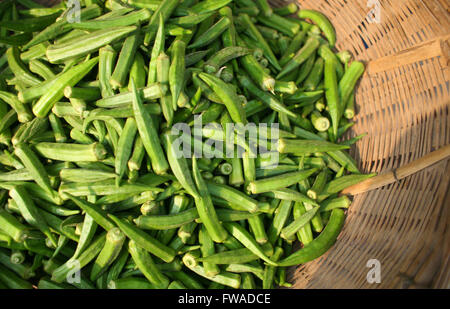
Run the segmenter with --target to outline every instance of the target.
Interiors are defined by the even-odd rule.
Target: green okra
[[[69,273],[75,269],[83,268],[97,256],[101,251],[105,243],[106,239],[106,233],[104,232],[96,237],[92,242],[90,246],[86,248],[86,250],[82,253],[80,255],[77,259],[70,259],[64,264],[59,267],[52,272],[52,280],[58,283],[60,283],[64,281]]]
[[[255,180],[249,183],[248,189],[252,194],[256,194],[273,191],[274,190],[286,188],[298,182],[307,178],[319,170],[316,168],[307,170],[288,173],[268,178]]]
[[[164,245],[154,238],[148,234],[127,221],[118,218],[110,214],[108,216],[113,220],[122,231],[126,234],[129,239],[134,241],[138,245],[168,263],[170,263],[175,257],[175,251],[171,248]]]
[[[328,40],[331,47],[335,47],[334,46],[336,42],[336,34],[335,30],[333,26],[326,16],[320,12],[312,10],[308,10],[302,9],[298,12],[298,16],[302,19],[309,19],[311,20],[321,29]]]
[[[161,52],[156,60],[156,73],[158,82],[164,85],[169,85],[170,77],[169,79],[170,73],[170,58],[163,52]],[[160,100],[162,112],[168,123],[169,128],[172,124],[174,115],[173,100],[172,95],[164,95]]]
[[[213,196],[224,199],[226,201],[230,202],[231,204],[238,205],[242,208],[239,209],[244,209],[250,212],[254,213],[258,211],[260,207],[260,203],[242,192],[232,187],[225,185],[218,184],[213,182],[207,181],[208,192]]]
[[[125,173],[127,166],[127,164],[131,154],[137,129],[136,121],[132,118],[127,118],[122,134],[119,138],[118,143],[116,154],[115,163],[115,171],[118,176],[116,179],[118,185],[121,179]]]
[[[159,192],[164,190],[144,183],[140,183],[139,179],[134,183],[125,183],[118,187],[117,188],[115,180],[111,179],[98,182],[72,183],[64,183],[60,185],[59,190],[60,194],[67,193],[71,194],[75,196],[88,196],[92,194],[99,195],[112,195],[111,200],[118,196],[120,197],[124,194],[137,194],[148,191]]]
[[[168,19],[179,4],[181,0],[162,0],[157,8],[153,13],[150,19],[148,26],[149,29],[144,38],[144,45],[147,46],[153,40],[157,33],[159,21],[161,16],[164,22]]]
[[[124,87],[127,80],[128,75],[134,59],[138,45],[140,42],[140,36],[139,33],[128,36],[125,40],[120,51],[117,62],[111,77],[109,81],[113,89],[115,90],[119,88]]]
[[[17,220],[16,217],[4,210],[0,210],[0,220],[1,226],[0,230],[11,237],[13,240],[19,243],[23,242],[27,237],[27,232],[28,228]]]
[[[152,15],[150,10],[146,9],[139,10],[133,11],[125,15],[107,18],[98,19],[94,20],[80,22],[73,25],[73,29],[79,29],[91,31],[94,30],[99,30],[113,27],[126,26],[131,26],[139,23],[143,23],[149,20]]]
[[[243,125],[247,124],[247,120],[245,115],[245,111],[242,106],[239,102],[236,92],[227,84],[218,78],[209,74],[204,73],[200,73],[199,76],[204,82],[210,86],[213,90],[220,98],[225,105],[232,119],[236,123],[243,124]]]
[[[83,44],[79,45],[79,39],[77,38],[63,44],[50,45],[47,49],[46,56],[51,63],[59,63],[78,57],[84,56],[97,50],[102,47],[115,42],[126,37],[131,33],[137,30],[137,26],[127,26],[123,27],[118,27],[108,28],[92,32],[84,37]]]
[[[293,117],[297,117],[297,115],[288,109],[282,103],[278,101],[276,97],[257,88],[252,82],[249,78],[243,75],[238,75],[238,79],[242,86],[244,87],[251,93],[255,96],[262,102],[266,104],[273,110],[282,113],[289,115]],[[275,81],[274,88],[276,84]]]
[[[202,257],[207,257],[215,253],[215,250],[214,243],[211,237],[205,227],[203,225],[199,231],[199,242],[201,246],[200,248],[202,255]],[[209,277],[215,276],[216,275],[220,273],[220,270],[216,264],[206,262],[202,262],[203,266],[205,270],[205,274]]]
[[[239,19],[238,19],[243,25],[246,29],[246,31],[252,38],[254,40],[258,43],[268,61],[278,70],[281,70],[281,67],[271,48],[260,32],[251,20],[247,14],[240,14]]]
[[[45,80],[50,80],[54,78],[55,74],[49,66],[37,59],[30,60],[29,67],[30,71],[38,75],[44,79]]]
[[[306,140],[292,139],[288,139],[280,138],[278,145],[278,151],[281,153],[286,153],[305,154],[319,152],[331,152],[339,150],[348,149],[348,146],[335,144],[329,142],[316,140]]]
[[[274,279],[277,268],[277,267],[269,265],[266,265],[264,271],[262,288],[265,289],[272,289],[273,287]],[[284,254],[284,250],[280,247],[277,246],[274,250],[274,254],[273,254],[272,258],[274,261],[278,261],[283,255]]]
[[[143,145],[142,140],[138,135],[135,140],[135,141],[132,154],[127,164],[130,171],[138,171],[140,168],[143,160],[145,156],[145,149]]]
[[[194,179],[199,195],[195,197],[195,202],[197,211],[199,216],[207,230],[213,241],[218,242],[222,242],[228,237],[226,230],[223,228],[221,223],[220,223],[209,193],[208,188],[204,180],[201,175],[197,165],[197,160],[194,155],[194,157],[192,162],[193,174]]]
[[[48,92],[41,96],[39,100],[35,103],[32,110],[34,115],[43,119],[48,113],[56,102],[60,100],[64,95],[64,91],[65,87],[69,86],[73,86],[83,78],[86,74],[90,72],[93,67],[98,63],[98,58],[93,58],[93,59],[78,65],[70,70],[62,74],[57,76],[50,84],[50,89],[49,87]]]
[[[36,206],[27,192],[24,187],[20,186],[14,186],[9,192],[10,196],[16,203],[19,209],[21,214],[25,219],[27,223],[38,229],[49,238],[52,244],[56,246],[56,239],[53,234],[52,234],[44,216],[42,215],[40,210]]]
[[[18,121],[22,123],[24,123],[32,120],[32,115],[28,107],[20,102],[17,98],[17,97],[10,93],[5,91],[0,91],[0,99],[7,103],[16,112]]]
[[[263,193],[263,195],[269,197],[281,200],[306,203],[311,204],[309,205],[319,206],[319,204],[315,201],[307,196],[295,190],[288,188],[284,188],[282,189],[274,190],[270,192]]]
[[[282,229],[280,236],[285,239],[289,239],[293,236],[302,228],[308,223],[311,221],[318,211],[320,207],[315,207],[308,211],[304,214],[295,219],[294,221]]]
[[[306,246],[287,257],[279,261],[278,264],[281,266],[289,266],[307,263],[308,262],[320,256],[326,252],[335,242],[337,237],[342,229],[345,218],[345,214],[343,210],[339,209],[333,209],[330,219],[323,232],[316,238]]]
[[[227,272],[222,272],[214,276],[210,277],[206,273],[205,267],[198,265],[198,264],[195,258],[191,253],[188,253],[183,256],[183,261],[184,265],[197,274],[208,279],[213,281],[236,289],[240,287],[240,279],[240,275]]]
[[[141,137],[145,148],[149,156],[150,156],[153,169],[156,174],[165,174],[169,166],[169,165],[164,155],[156,130],[154,123],[151,116],[144,109],[141,97],[138,93],[133,80],[132,80],[131,84],[133,89],[132,94],[132,104],[138,130],[139,134]]]
[[[32,149],[25,144],[20,144],[15,146],[15,152],[16,156],[20,159],[25,167],[38,185],[48,192],[49,194],[53,195],[57,194],[53,189],[50,183],[49,177],[44,166],[40,161]]]
[[[159,271],[149,253],[137,243],[133,240],[130,240],[128,246],[129,252],[137,266],[148,280],[155,286],[162,289],[167,288],[169,281],[167,277]]]
[[[230,20],[226,17],[222,17],[220,20],[209,29],[197,38],[195,39],[193,43],[188,46],[190,49],[203,47],[209,44],[219,37],[227,28],[230,24]]]
[[[113,64],[115,60],[117,53],[109,44],[105,46],[100,48],[99,51],[99,78],[100,88],[101,94],[103,98],[110,97],[114,95],[114,90],[109,82],[112,75],[113,69]]]
[[[72,28],[72,23],[70,23],[68,18],[62,18],[55,23],[50,25],[44,29],[35,36],[23,46],[24,50],[31,49],[30,47],[35,46],[38,44],[51,40],[62,34],[69,32]],[[97,4],[87,6],[80,11],[80,21],[86,20],[100,16],[102,12],[101,8]]]
[[[198,192],[191,174],[189,170],[188,164],[186,159],[175,147],[174,143],[176,136],[171,134],[171,132],[165,132],[163,135],[163,140],[166,151],[168,161],[171,169],[178,181],[189,194],[194,197],[198,196]]]
[[[305,62],[318,48],[320,44],[319,40],[317,38],[313,37],[309,37],[302,48],[298,51],[290,61],[286,63],[282,70],[278,75],[277,78],[280,78],[284,76],[297,68]]]
[[[13,289],[32,289],[33,287],[31,283],[21,278],[16,274],[12,271],[2,265],[0,265],[0,276],[1,282],[5,284],[8,288]]]
[[[345,105],[349,100],[354,90],[355,86],[357,82],[365,71],[365,67],[363,63],[358,61],[353,61],[346,72],[342,78],[339,82],[339,92],[341,100],[340,111],[343,116],[346,106]]]
[[[313,239],[313,234],[311,226],[311,223],[307,222],[303,227],[301,227],[297,233],[297,237],[300,242],[305,246],[310,243]],[[295,221],[297,219],[306,213],[307,211],[303,203],[299,202],[294,203],[293,212],[293,217]]]
[[[295,3],[290,3],[286,5],[276,8],[273,9],[273,12],[281,16],[284,16],[293,14],[297,12],[299,8],[297,4]]]
[[[347,175],[333,180],[326,184],[322,192],[317,198],[318,201],[321,201],[333,194],[337,193],[351,186],[373,177],[377,175],[376,173],[367,174],[363,175],[359,174]]]
[[[300,31],[301,27],[299,24],[295,23],[284,17],[274,13],[269,16],[261,16],[257,17],[257,20],[264,25],[272,28],[277,30],[282,33],[290,37],[293,37]]]
[[[202,13],[206,13],[216,11],[225,6],[229,4],[232,0],[205,0],[207,1],[202,1],[197,3],[188,9],[190,11],[189,12],[198,14]]]
[[[345,195],[335,198],[330,198],[325,200],[320,203],[320,207],[319,211],[321,212],[325,212],[330,211],[336,208],[340,208],[347,209],[351,204],[351,200],[346,196]]]
[[[19,51],[17,47],[10,47],[6,52],[8,64],[11,70],[16,77],[17,78],[28,86],[35,86],[41,83],[42,81],[31,73],[24,63],[21,61]]]
[[[98,88],[92,87],[73,87],[69,86],[64,89],[64,96],[67,98],[72,99],[76,99],[88,101],[94,101],[100,99],[101,95],[101,94]]]
[[[89,145],[74,144],[68,143],[53,143],[44,142],[33,145],[38,154],[45,158],[54,160],[75,162],[84,161],[89,161],[94,162],[99,161],[105,158],[107,153],[106,149],[103,145],[98,143],[94,143]]]
[[[116,227],[109,230],[106,235],[106,240],[104,246],[97,257],[95,261],[91,270],[90,276],[90,280],[94,281],[102,275],[112,263],[116,260],[119,255],[123,245],[125,241],[125,236],[123,232],[118,228]]]
[[[184,87],[185,65],[185,56],[186,44],[180,40],[176,40],[173,44],[171,62],[169,70],[169,80],[168,80],[172,97],[172,105],[176,106]]]
[[[159,18],[159,24],[152,50],[151,55],[148,72],[148,76],[147,85],[149,85],[157,81],[157,60],[161,53],[164,52],[165,38],[164,32],[165,30],[164,21],[162,15],[160,15]]]
[[[251,50],[247,48],[238,46],[231,46],[223,49],[211,56],[208,60],[204,65],[205,72],[210,74],[215,73],[225,64],[233,59],[247,55],[251,53]]]
[[[198,217],[198,213],[196,208],[190,208],[190,209],[183,211],[179,213],[166,215],[155,215],[147,216],[149,215],[140,216],[134,220],[137,226],[143,229],[164,230],[173,229],[194,221]]]

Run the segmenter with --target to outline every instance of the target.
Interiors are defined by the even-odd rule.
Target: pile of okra
[[[335,242],[343,226],[351,200],[340,191],[373,175],[363,175],[347,150],[365,135],[346,140],[355,115],[355,87],[364,72],[364,64],[353,59],[349,51],[335,51],[336,33],[330,21],[321,12],[299,8],[295,3],[274,9],[264,0],[82,0],[70,8],[64,2],[49,8],[27,0],[3,0],[0,7],[0,288],[64,289],[69,288],[156,289],[217,289],[240,288],[249,289],[289,287],[288,267],[310,262],[323,255]],[[188,148],[188,155],[179,156],[179,138],[172,129],[179,123],[192,128],[199,118],[205,124],[200,135],[183,139],[199,146],[209,155],[207,140],[223,141],[229,135],[243,155],[225,156],[223,148],[215,147],[213,156],[199,155]],[[266,153],[277,154],[275,161],[249,147],[255,140],[238,125],[263,124],[272,128],[269,132],[258,131],[259,137],[278,137],[266,145]]]

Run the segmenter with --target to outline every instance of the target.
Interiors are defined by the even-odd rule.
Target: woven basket
[[[450,151],[450,117],[449,113],[450,91],[449,47],[450,23],[448,2],[444,0],[299,0],[301,7],[319,10],[328,16],[337,29],[337,50],[350,50],[356,59],[366,62],[367,71],[359,85],[356,95],[357,109],[356,124],[348,134],[352,137],[367,132],[368,136],[354,146],[350,152],[357,160],[363,172],[377,172],[381,175],[364,184],[347,190],[354,198],[343,231],[333,248],[319,259],[296,268],[289,273],[293,288],[450,288],[450,251],[449,212],[450,199],[449,190],[450,170],[448,158]],[[367,263],[374,258],[381,263],[381,282],[370,284],[366,278],[370,269]],[[273,0],[272,5],[277,6],[293,1]],[[59,2],[54,0],[40,0],[46,4]]]
[[[334,247],[324,256],[292,271],[291,276],[295,288],[450,288],[450,250],[449,215],[450,197],[448,193],[450,173],[448,158],[450,137],[449,53],[450,23],[448,2],[444,0],[381,0],[377,1],[357,0],[299,0],[300,7],[318,10],[326,14],[336,28],[338,39],[336,49],[351,51],[355,58],[367,63],[367,71],[359,85],[356,96],[357,108],[356,124],[349,133],[351,137],[367,132],[368,136],[351,148],[351,154],[356,158],[362,171],[383,174],[377,179],[347,191],[356,195],[349,211],[345,226]],[[377,259],[381,265],[381,283],[370,284],[366,277],[371,268],[366,265],[370,259]],[[276,6],[292,1],[275,1],[271,2]]]

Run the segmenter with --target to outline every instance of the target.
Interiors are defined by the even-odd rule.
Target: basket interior
[[[336,28],[337,36],[337,50],[349,50],[355,58],[366,63],[367,70],[358,87],[356,98],[357,110],[356,123],[349,133],[350,138],[366,132],[368,136],[351,148],[351,153],[357,160],[362,171],[383,173],[415,160],[449,143],[450,139],[449,118],[449,52],[450,22],[447,2],[443,0],[367,1],[299,0],[300,8],[319,10],[327,16]],[[449,165],[447,160],[391,185],[356,196],[348,214],[345,226],[335,246],[325,255],[317,260],[292,270],[291,277],[295,288],[368,288],[449,287],[449,253],[448,212]],[[366,278],[370,268],[366,266],[370,259],[377,259],[381,265],[381,284],[370,284]],[[271,1],[275,7],[293,1]]]

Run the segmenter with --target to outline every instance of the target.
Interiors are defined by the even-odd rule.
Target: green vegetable
[[[48,9],[30,0],[3,0],[0,5],[0,193],[0,288],[81,289],[222,289],[231,288],[266,289],[292,286],[286,280],[287,267],[314,260],[328,250],[339,234],[351,201],[342,193],[344,189],[374,175],[363,175],[347,150],[366,134],[344,139],[354,125],[357,85],[365,70],[364,65],[345,50],[335,52],[336,33],[329,20],[320,12],[301,9],[294,3],[275,8],[266,0],[135,0],[81,1],[77,13],[64,1]],[[80,283],[67,280],[81,272]],[[302,249],[293,253],[297,240],[302,243]]]
[[[305,247],[295,252],[289,256],[279,261],[278,264],[280,266],[291,266],[306,263],[319,257],[329,250],[336,240],[343,226],[345,219],[345,213],[340,209],[334,209],[332,213],[329,221],[322,233]]]
[[[307,10],[301,9],[298,14],[298,16],[302,19],[309,19],[315,23],[321,29],[325,36],[328,40],[331,47],[335,47],[334,46],[336,42],[336,35],[334,27],[325,15],[317,11],[311,10]]]

